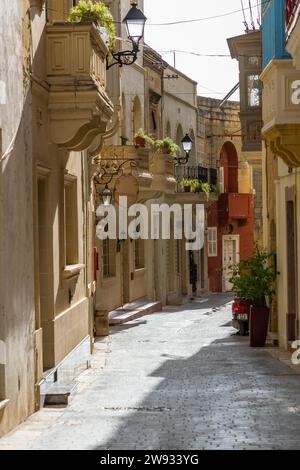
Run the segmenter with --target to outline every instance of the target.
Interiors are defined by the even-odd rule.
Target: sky
[[[243,13],[240,11],[221,18],[170,26],[156,26],[152,24],[203,18],[241,10],[241,0],[144,0],[144,11],[148,19],[145,34],[145,42],[159,52],[173,50],[187,51],[202,54],[229,54],[226,38],[232,37],[243,34],[245,30]],[[237,61],[228,57],[199,57],[188,54],[176,53],[176,67],[188,76],[198,82],[198,95],[207,96],[221,99],[232,89],[239,79]],[[249,0],[244,0],[246,18],[250,26],[251,20],[249,6]],[[174,66],[174,55],[170,54],[161,54],[167,62]],[[251,0],[253,8],[253,14],[255,21],[258,17],[257,0]],[[231,99],[240,99],[237,92]]]

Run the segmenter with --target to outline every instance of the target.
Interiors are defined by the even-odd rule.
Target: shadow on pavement
[[[177,450],[190,449],[300,449],[299,435],[300,431],[300,377],[288,366],[275,359],[262,349],[251,349],[248,345],[248,339],[235,336],[216,341],[200,350],[197,354],[187,359],[181,357],[164,355],[169,359],[150,376],[161,380],[139,406],[126,418],[121,418],[121,424],[112,437],[99,447],[93,447],[97,450],[127,449]],[[132,381],[139,380],[132,377]]]

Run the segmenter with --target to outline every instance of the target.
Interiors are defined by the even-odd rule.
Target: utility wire
[[[251,0],[249,0],[249,4],[250,14],[252,29],[255,30],[256,28],[255,29],[255,25],[252,9],[252,5]]]
[[[171,22],[161,23],[146,23],[146,25],[151,26],[168,26],[181,24],[197,22],[215,19],[221,18],[242,12],[245,12],[245,10],[251,10],[252,13],[252,8],[251,4],[249,0],[249,7],[244,8],[243,4],[241,9],[237,10],[233,10],[233,11],[221,14],[208,17],[193,19],[187,20],[183,20]],[[264,5],[268,3],[272,0],[262,0],[259,5]]]
[[[216,19],[222,18],[236,14],[241,12],[245,12],[245,10],[249,10],[248,6],[244,8],[242,4],[242,9],[235,10],[225,13],[202,18],[183,20],[169,22],[161,23],[146,23],[145,27],[152,26],[168,26],[184,24],[191,23],[206,21]],[[271,0],[262,0],[259,5],[264,5],[270,3]],[[48,5],[47,10],[52,11],[58,11],[57,9],[51,8]],[[123,24],[123,22],[119,21],[114,21],[114,24]],[[70,12],[71,11],[64,11],[64,12],[67,16]],[[42,9],[46,9],[44,5]],[[250,9],[252,8],[250,5]]]
[[[241,4],[244,20],[245,32],[248,33],[249,31],[249,29],[248,22],[247,22],[245,10],[243,0],[241,0]]]

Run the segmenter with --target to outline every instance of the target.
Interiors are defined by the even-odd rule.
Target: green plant
[[[163,149],[169,154],[174,157],[178,154],[179,150],[179,146],[169,137],[166,137],[162,140],[156,140],[154,143],[155,152],[156,151],[160,151]]]
[[[191,187],[191,180],[186,179],[182,179],[181,183],[180,184],[183,189],[187,187]]]
[[[268,298],[270,303],[275,293],[274,284],[277,274],[274,262],[274,252],[271,253],[265,250],[262,250],[256,245],[253,256],[249,259],[243,260],[238,264],[228,267],[231,274],[230,282],[232,283],[234,292],[237,298],[251,300],[252,304],[257,307],[266,307],[266,298]]]
[[[211,191],[211,187],[209,183],[201,183],[201,189],[205,194],[208,200],[209,196],[209,195]]]
[[[215,193],[218,197],[220,194],[220,188],[218,184],[212,184],[211,187],[211,192]]]
[[[201,188],[201,182],[196,179],[191,179],[190,182],[191,192],[196,193],[196,192],[200,192]]]
[[[135,133],[134,138],[139,137],[143,138],[147,144],[148,143],[153,149],[154,147],[155,142],[154,139],[152,137],[146,134],[145,133],[144,129],[141,128]]]
[[[99,27],[104,27],[107,31],[109,39],[109,49],[112,50],[115,48],[116,38],[116,31],[113,17],[108,7],[104,3],[100,2],[95,3],[94,1],[90,0],[79,0],[78,4],[71,9],[70,14],[68,20],[70,22],[77,22],[81,23],[88,22],[92,22],[96,23]]]

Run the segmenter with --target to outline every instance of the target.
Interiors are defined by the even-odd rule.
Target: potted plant
[[[195,179],[190,179],[192,180],[189,180],[190,186],[190,190],[193,194],[194,193],[200,192],[201,188],[201,182],[199,182],[199,181]]]
[[[211,191],[211,187],[209,183],[201,183],[201,190],[205,193],[207,201],[209,199],[209,195]]]
[[[138,130],[134,137],[134,141],[136,146],[145,148],[147,142],[152,148],[154,145],[154,141],[151,137],[144,133],[146,132],[142,128]]]
[[[114,20],[112,15],[109,9],[103,2],[99,2],[95,3],[90,0],[79,0],[78,4],[71,9],[70,14],[68,20],[69,22],[84,23],[92,22],[96,24],[101,34],[105,28],[107,34],[105,35],[108,39],[108,47],[110,51],[115,48],[116,38],[116,32]]]
[[[190,192],[191,188],[190,180],[186,179],[183,179],[180,184],[181,184],[181,188],[186,192]]]
[[[155,150],[161,152],[161,153],[170,155],[174,157],[178,154],[179,150],[179,146],[169,137],[167,137],[162,140],[159,140],[155,141],[154,146],[155,146]]]
[[[250,347],[261,347],[265,346],[268,328],[271,301],[274,294],[274,284],[277,274],[274,264],[274,254],[261,249],[256,245],[253,257],[246,260],[242,260],[240,263],[229,268],[232,274],[230,281],[233,285],[233,289],[238,299],[248,299],[251,301],[250,322],[249,328],[250,332]]]

